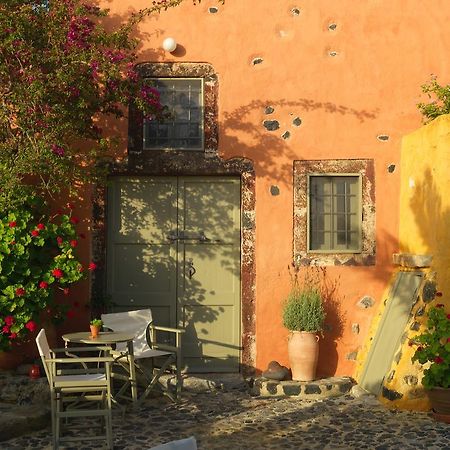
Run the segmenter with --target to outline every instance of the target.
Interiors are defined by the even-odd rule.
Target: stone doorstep
[[[254,381],[251,393],[256,396],[271,397],[280,397],[291,396],[296,397],[302,400],[309,400],[313,401],[333,397],[341,396],[349,393],[352,387],[356,383],[349,377],[333,377],[329,378],[310,381],[277,381],[264,378],[258,378]]]

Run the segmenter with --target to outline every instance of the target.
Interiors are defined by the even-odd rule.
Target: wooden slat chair
[[[72,355],[76,352],[76,357],[57,357],[57,353],[66,354],[67,349],[50,349],[44,329],[42,329],[36,337],[36,341],[50,388],[51,412],[53,444],[53,449],[58,449],[61,443],[88,440],[101,440],[106,439],[107,449],[113,449],[111,405],[111,365],[114,359],[109,356],[105,357],[95,356],[78,357],[79,353],[96,351],[109,352],[110,347],[71,347],[70,351]],[[103,434],[94,436],[88,435],[84,432],[73,435],[62,436],[62,428],[74,423],[71,419],[81,419],[94,417],[104,419]],[[86,420],[85,427],[92,428],[92,420]],[[78,366],[79,362],[84,368],[71,370],[74,365]],[[90,364],[95,366],[89,369]]]
[[[165,395],[175,402],[180,398],[182,386],[181,366],[182,362],[181,345],[181,337],[185,330],[167,327],[157,326],[153,324],[151,309],[143,309],[124,312],[102,314],[101,318],[105,327],[111,330],[135,334],[133,345],[133,350],[136,370],[139,376],[138,380],[144,383],[145,390],[138,401],[142,402],[152,390],[158,389]],[[126,344],[118,344],[116,350],[111,351],[116,363],[121,365],[128,374],[126,382],[114,397],[122,396],[130,386],[129,371],[129,362]],[[164,385],[159,378],[169,370],[174,370],[176,378],[176,386],[175,393],[169,389],[169,385]],[[175,337],[175,345],[158,342],[156,334],[161,332],[172,333]],[[121,376],[114,372],[113,377]]]

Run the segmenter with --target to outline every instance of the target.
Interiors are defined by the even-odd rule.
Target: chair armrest
[[[94,346],[88,345],[90,346],[77,347],[57,348],[51,349],[51,352],[56,353],[64,353],[76,351],[77,352],[101,351],[111,351],[113,347],[107,346]]]
[[[185,333],[185,329],[172,328],[168,327],[152,325],[151,323],[150,327],[157,331],[162,331],[178,333]]]
[[[110,363],[114,361],[115,360],[111,357],[86,357],[84,358],[47,358],[46,357],[45,362],[56,364],[54,363],[63,363],[61,364],[68,363],[72,364],[81,362],[88,363],[90,362],[95,363],[101,362]]]

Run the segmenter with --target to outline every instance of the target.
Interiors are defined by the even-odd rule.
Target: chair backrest
[[[126,332],[134,334],[133,345],[134,353],[137,357],[148,348],[147,333],[148,326],[152,321],[152,314],[150,309],[141,309],[143,310],[138,310],[114,313],[102,314],[101,317],[104,326],[114,331]],[[127,344],[117,344],[117,350],[124,350]]]
[[[38,348],[47,378],[50,383],[51,378],[48,365],[45,360],[47,358],[48,360],[51,356],[50,349],[46,335],[45,329],[41,329],[37,336],[35,340]]]

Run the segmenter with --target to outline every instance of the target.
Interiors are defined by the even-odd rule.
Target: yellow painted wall
[[[393,363],[384,386],[394,392],[401,394],[401,398],[391,401],[380,395],[380,399],[389,407],[423,410],[430,409],[430,404],[421,385],[422,371],[418,363],[412,364],[411,359],[415,348],[408,345],[409,339],[423,330],[426,320],[426,309],[429,304],[443,303],[450,310],[450,159],[450,114],[438,118],[403,138],[401,152],[400,211],[399,236],[400,242],[400,252],[405,253],[434,255],[430,269],[425,270],[425,279],[417,303],[413,306],[410,319],[406,328],[399,359]],[[359,355],[356,378],[360,375],[366,357],[370,347],[370,338]],[[371,326],[368,336],[374,336],[385,306],[381,305],[380,309]],[[437,287],[438,296],[430,302],[423,290],[431,287],[431,292],[435,283]],[[389,289],[387,289],[383,298],[388,298]],[[420,325],[419,331],[413,331]]]

